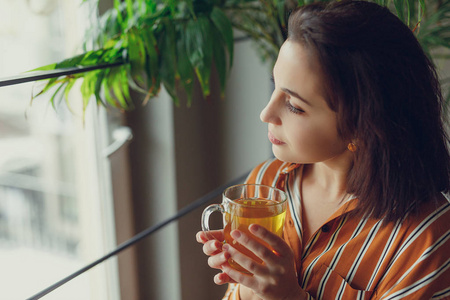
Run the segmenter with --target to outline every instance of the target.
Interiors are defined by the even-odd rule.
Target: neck
[[[318,189],[327,196],[323,199],[328,199],[328,202],[341,202],[347,195],[347,182],[348,174],[352,165],[352,156],[348,156],[338,161],[328,161],[305,165],[304,176],[304,180],[308,180],[309,184],[313,184]]]

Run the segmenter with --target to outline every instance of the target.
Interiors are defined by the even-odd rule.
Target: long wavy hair
[[[359,197],[357,212],[391,221],[403,218],[408,211],[417,211],[421,203],[439,199],[439,192],[449,192],[449,162],[448,139],[443,124],[442,110],[444,104],[436,71],[431,61],[424,52],[411,30],[386,8],[369,1],[345,1],[310,4],[291,12],[288,25],[288,40],[299,43],[316,56],[321,64],[328,106],[337,113],[339,133],[344,140],[355,141],[357,147],[353,166],[348,176],[347,191]]]

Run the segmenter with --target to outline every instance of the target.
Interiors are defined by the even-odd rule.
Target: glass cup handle
[[[210,229],[209,224],[209,218],[212,213],[216,211],[218,211],[222,213],[224,212],[224,209],[222,204],[212,204],[205,208],[202,214],[201,221],[202,230],[209,238],[216,239],[211,235],[209,233]]]

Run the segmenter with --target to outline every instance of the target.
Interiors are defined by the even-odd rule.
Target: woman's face
[[[309,53],[300,43],[287,40],[282,46],[277,60],[273,70],[275,89],[268,104],[261,113],[261,121],[268,123],[269,139],[272,143],[272,149],[275,156],[282,161],[298,163],[311,163],[322,162],[337,158],[345,153],[348,142],[344,142],[339,136],[337,130],[337,120],[336,113],[331,110],[327,104],[324,96],[325,92],[323,85],[321,68],[316,58]]]

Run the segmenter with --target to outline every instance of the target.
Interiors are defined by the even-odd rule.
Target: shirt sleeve
[[[392,262],[385,275],[376,289],[376,299],[445,299],[450,296],[450,230],[448,224],[448,220],[450,217],[450,207],[447,205],[425,220],[412,232],[401,246],[399,250],[399,254]]]
[[[230,283],[222,300],[240,300],[239,291],[239,284],[231,283]]]
[[[239,292],[240,284],[229,284],[228,288],[222,300],[241,300]],[[314,299],[308,292],[306,300],[314,300]]]

